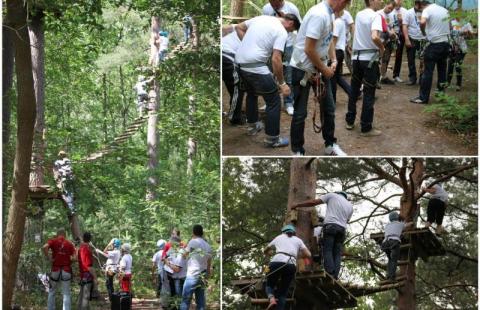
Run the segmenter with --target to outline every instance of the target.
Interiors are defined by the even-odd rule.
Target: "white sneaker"
[[[338,144],[335,143],[331,146],[327,146],[324,153],[327,155],[334,156],[347,156],[347,154],[342,150]]]
[[[264,126],[262,122],[260,121],[257,122],[253,124],[249,124],[248,129],[248,133],[246,133],[250,136],[253,136],[260,132],[260,131],[264,129]]]
[[[265,111],[266,109],[266,105],[264,105],[260,107],[257,109],[260,111]]]
[[[286,109],[288,115],[293,116],[294,112],[294,108],[292,106],[288,106]]]
[[[297,157],[304,156],[305,156],[305,154],[299,151],[297,152],[292,152],[293,157],[294,156],[299,156]]]
[[[401,80],[398,76],[394,78],[394,82],[395,81],[399,83],[403,83],[403,82],[402,78]]]

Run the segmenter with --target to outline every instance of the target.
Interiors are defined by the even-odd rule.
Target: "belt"
[[[238,64],[240,63],[236,64],[241,68],[257,68],[261,67],[266,66],[266,63],[261,62],[257,62],[255,63],[250,63]]]
[[[233,53],[222,51],[222,55],[224,56],[231,57],[233,59],[235,58],[235,54]]]
[[[380,50],[376,49],[365,49],[363,50],[353,50],[353,54],[355,55],[366,54],[371,54],[376,52]]]

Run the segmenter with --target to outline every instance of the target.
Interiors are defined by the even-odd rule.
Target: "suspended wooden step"
[[[398,282],[397,282],[375,286],[369,286],[350,284],[345,286],[345,287],[350,293],[356,297],[364,296],[374,294],[380,292],[396,289],[405,285],[405,281],[400,281]]]
[[[410,245],[412,250],[417,257],[421,257],[423,260],[427,260],[431,256],[441,256],[446,254],[445,248],[443,246],[441,242],[433,232],[428,228],[420,228],[422,229],[417,229],[406,231],[402,235],[402,240],[401,249],[407,249]],[[384,236],[383,231],[378,233],[374,233],[370,235],[370,238],[374,240],[379,245],[383,242]]]

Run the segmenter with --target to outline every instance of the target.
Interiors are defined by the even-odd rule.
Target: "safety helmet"
[[[392,221],[397,221],[399,220],[399,216],[398,212],[394,211],[390,213],[389,215],[389,219],[392,223]]]
[[[64,150],[60,150],[58,154],[59,157],[62,157],[67,155],[67,154]]]
[[[163,249],[166,243],[166,241],[162,239],[161,239],[159,240],[158,240],[156,244],[157,246],[160,250]]]
[[[124,252],[130,253],[131,249],[131,247],[129,243],[126,243],[122,245],[121,248]]]
[[[341,195],[346,199],[348,199],[347,193],[343,191],[337,191],[339,192],[335,192],[340,195]]]
[[[116,248],[120,248],[121,244],[121,240],[116,238],[113,240],[113,247]]]
[[[284,226],[283,225],[282,231],[281,229],[282,233],[287,233],[289,232],[294,233],[296,232],[295,228],[292,224],[288,224]]]

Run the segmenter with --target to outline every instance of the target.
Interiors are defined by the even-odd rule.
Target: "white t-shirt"
[[[350,29],[350,25],[354,23],[353,17],[352,16],[348,11],[344,10],[343,13],[343,15],[341,17],[344,22],[345,22],[346,34],[346,38],[347,42],[350,41],[351,37]]]
[[[382,24],[381,16],[372,9],[371,8],[367,8],[357,13],[356,17],[355,26],[355,31],[353,43],[353,51],[362,50],[377,50],[380,49],[376,46],[371,37],[372,35],[372,31],[376,30],[381,33],[383,31]],[[368,53],[366,52],[364,53],[360,53],[359,60],[370,60],[375,52]],[[356,60],[357,56],[352,54],[352,60]]]
[[[114,249],[116,250],[108,251],[107,252],[107,257],[106,266],[107,270],[109,269],[114,270],[118,267],[117,266],[119,263],[121,255],[121,253],[119,249]]]
[[[284,4],[278,11],[285,14],[292,14],[296,16],[299,20],[301,23],[301,17],[298,8],[292,3],[288,1],[285,1]],[[263,15],[274,16],[278,16],[274,9],[273,8],[270,3],[268,3],[263,7],[262,12]],[[289,33],[288,32],[288,37],[286,42],[286,46],[289,47],[293,45],[295,36],[293,32]]]
[[[386,9],[380,9],[382,10],[378,10],[377,13],[384,17],[385,20],[388,26],[389,30],[393,29],[393,28],[394,23],[393,16],[392,12],[388,13],[387,14],[384,10]]]
[[[306,247],[302,240],[296,236],[288,237],[288,234],[282,234],[273,239],[268,245],[270,247],[275,247],[277,253],[272,257],[271,262],[280,262],[285,263],[296,264],[296,257],[298,256],[298,252],[302,249],[306,249]],[[286,253],[290,255],[287,255],[278,252]]]
[[[465,33],[468,32],[473,32],[473,29],[470,23],[468,23],[462,26],[456,19],[455,19],[451,21],[451,35],[454,42],[460,49],[465,54],[468,50],[468,46],[465,39]]]
[[[316,40],[315,50],[316,50],[322,60],[326,63],[328,59],[328,55],[329,45],[333,37],[332,33],[333,21],[332,15],[333,11],[324,1],[310,8],[306,14],[298,32],[297,38],[294,47],[290,65],[305,71],[311,72],[315,72],[315,69],[311,61],[305,53],[305,42],[307,37]]]
[[[154,255],[152,259],[152,263],[155,263],[157,266],[157,273],[162,273],[164,264],[162,260],[162,258],[163,250],[158,250]]]
[[[241,43],[241,41],[236,32],[236,30],[221,38],[221,40],[222,52],[226,52],[226,53],[235,55],[237,50]],[[234,57],[232,57],[229,55],[223,54],[223,56],[228,58],[233,61],[234,61]]]
[[[172,259],[171,264],[181,268],[178,272],[174,272],[172,278],[177,279],[182,279],[186,277],[187,273],[187,265],[186,260],[183,256],[183,251],[179,251]]]
[[[288,35],[286,30],[279,18],[271,16],[258,16],[246,21],[247,30],[243,39],[237,51],[235,58],[235,62],[239,64],[258,63],[264,63],[265,65],[261,67],[251,68],[241,68],[242,70],[258,74],[271,74],[266,64],[270,58],[274,49],[283,52]]]
[[[447,202],[448,198],[448,194],[443,188],[443,187],[438,184],[436,184],[432,187],[435,189],[435,193],[431,194],[431,198],[434,199],[438,199],[444,202]]]
[[[426,23],[425,31],[427,36],[427,40],[433,43],[448,42],[448,36],[450,32],[449,19],[450,21],[448,10],[434,3],[432,3],[425,8],[422,12],[422,18],[426,18],[427,22]]]
[[[120,262],[120,266],[123,271],[124,269],[125,274],[131,274],[132,272],[132,256],[129,254],[124,254],[121,259]]]
[[[142,82],[137,82],[134,87],[137,93],[137,95],[146,95],[147,93],[145,89],[146,83],[145,81],[140,81]]]
[[[353,207],[351,203],[342,195],[334,193],[328,193],[320,197],[323,202],[327,204],[326,214],[324,222],[324,225],[329,224],[336,224],[345,228],[353,213]]]
[[[335,49],[344,51],[345,50],[346,42],[346,30],[345,23],[341,18],[337,18],[334,22],[333,32],[333,36],[338,38],[337,39]]]
[[[320,238],[320,237],[322,230],[323,227],[321,226],[316,226],[318,227],[314,227],[314,234],[313,234],[317,239]]]
[[[425,39],[425,37],[421,32],[420,25],[420,21],[422,12],[420,11],[415,12],[415,8],[410,8],[412,9],[407,10],[407,12],[403,18],[403,25],[407,25],[408,33],[409,37],[415,40],[421,40]]]
[[[188,243],[186,248],[189,253],[187,264],[187,276],[197,276],[203,272],[207,270],[208,265],[208,261],[212,254],[211,255],[212,250],[209,244],[202,238],[197,237],[190,240]]]
[[[407,9],[403,8],[405,7],[402,7],[398,8],[394,8],[390,14],[391,20],[392,18],[393,22],[392,26],[396,33],[399,33],[401,29],[401,27],[400,22],[398,18],[398,14],[401,14],[402,20],[402,24],[404,18],[407,13]]]
[[[385,240],[391,239],[401,241],[401,235],[403,230],[405,226],[405,223],[400,221],[392,221],[394,222],[390,222],[385,225],[385,236],[384,240]]]
[[[161,36],[160,45],[159,50],[162,51],[166,50],[168,49],[169,39],[168,37]]]

